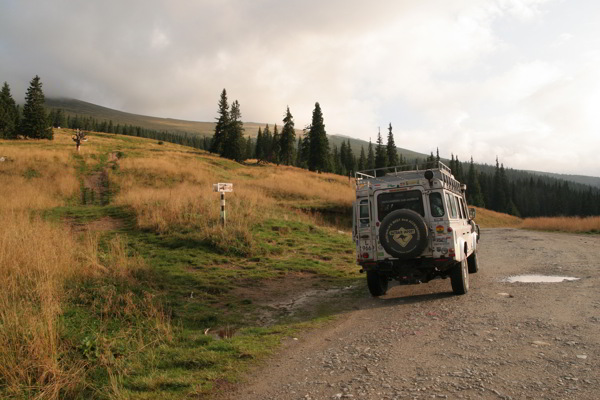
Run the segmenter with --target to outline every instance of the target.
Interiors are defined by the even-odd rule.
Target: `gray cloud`
[[[0,6],[0,81],[7,81],[20,101],[32,76],[40,74],[47,96],[68,96],[127,111],[156,116],[212,121],[221,88],[227,88],[230,98],[240,100],[244,121],[279,123],[288,104],[300,128],[309,121],[315,100],[322,104],[327,131],[367,139],[392,121],[398,145],[426,153],[439,147],[444,155],[459,154],[464,161],[472,154],[477,161],[492,163],[497,155],[510,167],[600,175],[600,167],[594,159],[599,127],[592,115],[599,96],[600,55],[594,52],[599,31],[598,23],[581,23],[592,17],[597,6],[591,1],[564,2],[535,0],[373,1],[290,1],[260,0],[249,2],[239,0],[91,2],[71,1],[36,2],[5,0]]]

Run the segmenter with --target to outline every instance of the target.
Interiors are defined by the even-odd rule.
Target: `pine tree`
[[[399,165],[398,154],[393,135],[391,122],[389,124],[388,130],[387,145],[387,150],[388,166],[392,167]]]
[[[346,159],[344,163],[345,168],[348,173],[354,173],[356,170],[356,158],[353,153],[351,146],[350,139],[347,140],[346,153]]]
[[[329,146],[322,113],[319,103],[317,102],[313,111],[312,120],[309,132],[308,132],[310,147],[310,151],[308,163],[309,170],[314,171],[327,171],[329,168]]]
[[[255,154],[254,153],[254,145],[251,137],[249,135],[246,140],[246,146],[245,150],[244,159],[250,159],[254,158]]]
[[[492,210],[496,211],[503,212],[507,203],[506,197],[507,195],[504,189],[503,179],[500,168],[498,158],[496,158],[496,166],[493,178],[492,191],[492,199],[491,206]]]
[[[272,137],[269,126],[267,123],[263,131],[262,140],[262,146],[263,150],[264,160],[268,162],[272,162],[274,158],[272,152]]]
[[[377,146],[375,152],[375,168],[384,168],[388,166],[387,157],[387,153],[385,145],[383,143],[383,139],[379,130],[377,140]],[[384,174],[384,171],[379,171],[379,174]]]
[[[303,161],[304,157],[303,152],[303,144],[302,139],[300,136],[298,139],[295,166],[298,167],[303,167]]]
[[[308,169],[308,165],[310,158],[310,148],[311,150],[310,137],[308,133],[310,128],[309,126],[304,129],[304,135],[302,140],[301,149],[302,158],[301,159],[301,165],[299,165],[303,168]]]
[[[65,127],[66,125],[66,118],[63,110],[61,109],[52,109],[49,114],[49,120],[50,120],[53,127],[56,128]],[[104,126],[103,124],[104,129],[97,129],[97,131],[104,132],[107,130],[105,126],[106,126],[106,122],[104,122]]]
[[[375,169],[375,157],[372,143],[370,138],[369,143],[367,157],[367,169]]]
[[[19,124],[19,113],[18,108],[11,94],[9,85],[5,81],[0,93],[0,138],[9,139],[17,138],[17,128]]]
[[[284,124],[281,132],[280,141],[280,158],[281,162],[285,165],[293,165],[293,156],[295,137],[295,133],[293,117],[288,106],[286,112],[286,114],[283,120]]]
[[[214,153],[221,154],[223,153],[223,145],[225,141],[229,124],[230,119],[229,108],[227,97],[226,89],[223,89],[220,98],[218,105],[218,116],[213,137],[210,151]]]
[[[277,125],[275,123],[273,131],[273,135],[271,145],[271,150],[270,152],[272,156],[272,160],[271,161],[277,163],[275,164],[279,165],[281,161],[280,157],[281,147],[281,137],[278,131]]]
[[[338,174],[343,174],[342,170],[342,166],[340,154],[336,145],[333,145],[333,149],[331,153],[331,164],[332,168],[331,169],[333,173]]]
[[[358,162],[358,171],[362,171],[366,169],[367,167],[367,160],[365,155],[364,146],[361,146],[361,150]]]
[[[259,163],[265,159],[265,153],[263,145],[263,136],[261,128],[259,126],[256,140],[255,153],[256,158]]]
[[[243,130],[244,132],[243,124],[241,120],[241,114],[239,102],[236,99],[231,106],[231,110],[229,114],[229,122],[226,127],[225,132],[225,136],[222,148],[222,156],[239,162],[244,160],[245,144],[243,138]]]
[[[440,162],[439,147],[436,147],[436,156],[435,160],[437,162],[435,163]]]
[[[485,204],[477,172],[474,166],[474,164],[472,156],[469,165],[468,177],[467,184],[467,199],[468,203],[474,206],[479,207],[485,207]]]
[[[44,107],[45,99],[42,89],[42,84],[40,78],[36,75],[32,80],[26,94],[25,103],[23,110],[23,117],[21,121],[21,125],[20,132],[26,137],[40,139],[53,139],[53,132]]]
[[[347,170],[346,166],[348,155],[347,146],[345,141],[342,141],[342,143],[339,150],[339,171],[335,173],[346,176],[348,170]]]

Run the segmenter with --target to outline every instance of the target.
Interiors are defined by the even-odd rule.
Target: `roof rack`
[[[370,186],[379,183],[383,183],[393,181],[399,178],[404,179],[419,179],[424,177],[424,171],[431,170],[436,178],[440,179],[444,186],[449,189],[457,192],[461,192],[461,187],[460,182],[455,179],[451,172],[451,169],[440,161],[433,161],[422,164],[413,164],[365,170],[356,172],[355,177],[357,186],[366,183]]]

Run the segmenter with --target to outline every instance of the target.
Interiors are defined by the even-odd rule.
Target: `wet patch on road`
[[[558,283],[568,281],[575,281],[581,279],[574,277],[558,276],[536,275],[520,275],[516,276],[512,276],[502,279],[502,282],[513,283]]]

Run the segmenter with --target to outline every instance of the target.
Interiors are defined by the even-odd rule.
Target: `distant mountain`
[[[527,170],[526,172],[536,175],[545,176],[564,180],[578,183],[595,187],[600,188],[600,177],[589,176],[579,175],[561,174],[545,172]]]

